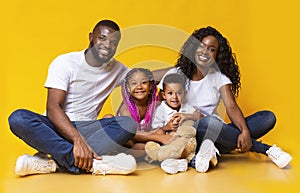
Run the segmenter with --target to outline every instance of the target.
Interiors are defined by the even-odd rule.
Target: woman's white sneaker
[[[119,153],[119,154],[111,156],[107,155],[103,155],[101,160],[98,160],[94,159],[93,164],[93,170],[92,174],[94,175],[103,174],[101,175],[112,174],[122,174],[124,175],[132,173],[135,171],[137,166],[135,158],[133,156],[122,153]]]
[[[43,174],[48,173],[55,172],[57,168],[55,161],[49,158],[42,158],[38,156],[31,156],[26,154],[19,157],[18,158],[16,162],[15,171],[16,174],[22,176],[33,174]]]
[[[171,159],[167,159],[163,161],[162,160],[161,166],[162,170],[169,174],[175,174],[179,172],[183,172],[187,171],[188,165],[188,163],[186,159],[177,159],[169,158]]]
[[[220,155],[218,150],[214,145],[214,143],[209,139],[207,139],[203,141],[198,152],[196,156],[195,165],[195,167],[198,172],[205,173],[209,168],[210,163],[212,163],[213,166],[216,166],[218,162],[216,154],[218,154]]]
[[[283,151],[278,147],[275,145],[271,146],[266,152],[268,156],[279,168],[283,168],[287,166],[292,159],[291,155]]]

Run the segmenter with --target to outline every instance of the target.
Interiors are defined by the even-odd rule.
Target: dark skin
[[[229,117],[233,123],[237,126],[241,133],[238,137],[237,144],[237,150],[241,152],[246,152],[252,147],[252,143],[249,130],[247,126],[242,112],[235,100],[234,96],[231,90],[231,85],[225,85],[220,88],[220,93],[225,105],[226,111]],[[195,55],[195,59],[197,67],[197,70],[193,76],[191,80],[202,80],[207,73],[210,66],[213,60],[215,60],[218,52],[219,46],[218,40],[213,36],[208,36],[201,39],[201,43],[196,51]]]
[[[85,139],[78,131],[73,125],[68,117],[63,110],[64,104],[67,94],[64,90],[56,89],[52,88],[48,88],[47,107],[47,116],[55,126],[58,130],[60,134],[73,143],[74,165],[81,169],[88,171],[90,171],[93,163],[93,159],[101,159],[93,150],[88,144]],[[89,34],[90,45],[88,49],[86,50],[85,55],[86,60],[89,65],[99,67],[108,62],[114,55],[118,45],[120,38],[120,33],[115,31],[111,28],[104,26],[99,26],[93,31],[95,32]]]

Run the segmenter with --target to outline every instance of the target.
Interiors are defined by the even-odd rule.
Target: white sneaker
[[[175,174],[179,172],[183,172],[187,171],[188,165],[188,163],[186,159],[177,159],[169,158],[171,159],[167,159],[163,161],[162,160],[161,166],[162,170],[169,174]]]
[[[271,146],[266,152],[268,156],[279,168],[283,168],[287,166],[292,159],[291,155],[283,151],[278,147],[275,145]]]
[[[118,154],[113,156],[109,156],[107,155],[101,156],[102,158],[102,160],[98,160],[94,159],[93,164],[93,170],[92,174],[96,175],[99,174],[105,175],[106,174],[129,174],[135,171],[137,166],[135,158],[133,156],[122,153],[120,153]]]
[[[55,172],[57,167],[55,161],[49,158],[48,159],[42,158],[38,156],[31,156],[26,154],[19,157],[18,158],[16,162],[15,171],[16,174],[22,176],[33,174],[39,174]]]
[[[209,166],[211,162],[213,166],[216,166],[218,162],[216,154],[220,155],[218,150],[214,145],[214,143],[209,139],[207,139],[203,141],[199,150],[196,156],[195,165],[196,170],[203,173],[207,171],[209,167]]]

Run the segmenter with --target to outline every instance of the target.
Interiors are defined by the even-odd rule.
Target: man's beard
[[[98,50],[91,41],[90,46],[91,52],[96,60],[102,63],[106,63],[110,61],[113,56],[113,53],[112,55],[109,51],[109,54],[106,56],[108,57],[100,57],[99,54]]]

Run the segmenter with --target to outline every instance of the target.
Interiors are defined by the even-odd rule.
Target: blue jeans
[[[78,167],[74,166],[73,144],[61,135],[56,128],[47,117],[27,110],[21,109],[13,112],[9,118],[9,122],[11,131],[30,146],[41,152],[49,154],[56,162],[61,170],[78,174],[82,171]],[[136,132],[136,123],[130,117],[120,116],[119,117],[107,118],[90,121],[77,121],[72,123],[84,137],[93,150],[100,156],[106,153],[119,149],[124,144],[134,137]]]
[[[227,124],[217,118],[213,116],[206,116],[195,122],[195,128],[197,128],[197,132],[196,136],[197,144],[196,153],[199,149],[203,140],[207,139],[211,139],[215,144],[216,148],[218,149],[221,154],[229,153],[237,148],[237,143],[238,137],[241,132],[233,123]],[[274,126],[276,122],[276,117],[272,112],[268,111],[260,111],[256,113],[249,116],[245,118],[246,123],[248,127],[252,141],[252,146],[250,151],[259,153],[266,154],[266,152],[271,146],[258,141],[256,140],[268,133]],[[195,156],[191,161],[191,166],[194,166]]]

